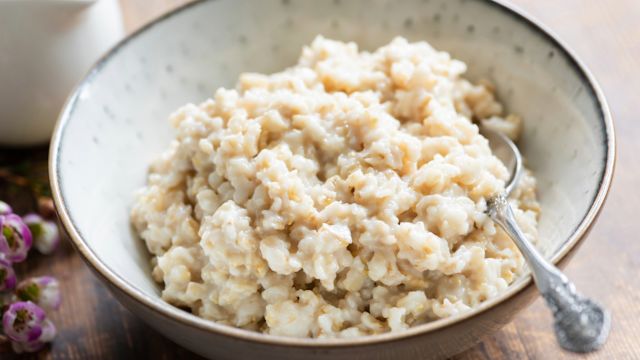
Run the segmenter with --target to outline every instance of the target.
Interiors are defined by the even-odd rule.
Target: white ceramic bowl
[[[461,316],[440,320],[401,332],[348,340],[293,339],[249,332],[203,320],[161,301],[159,287],[151,280],[148,254],[143,244],[130,230],[129,213],[133,192],[144,184],[148,163],[166,147],[173,135],[166,117],[183,103],[202,101],[220,86],[233,86],[238,74],[245,71],[273,72],[293,64],[303,46],[319,34],[343,40],[354,40],[366,49],[376,48],[400,34],[412,40],[426,40],[468,63],[470,79],[488,78],[498,85],[499,96],[509,109],[525,117],[525,131],[520,146],[539,181],[539,197],[543,209],[539,229],[548,255],[558,264],[586,234],[603,204],[612,176],[615,156],[612,122],[604,97],[585,67],[562,45],[536,23],[507,6],[488,1],[398,0],[299,1],[295,0],[222,0],[195,2],[161,18],[123,41],[100,61],[70,97],[60,117],[51,146],[50,173],[55,200],[63,222],[80,254],[122,303],[163,334],[199,354],[219,358],[251,358],[268,354],[276,358],[438,358],[460,352],[506,323],[535,297],[529,276],[519,280],[504,294]]]

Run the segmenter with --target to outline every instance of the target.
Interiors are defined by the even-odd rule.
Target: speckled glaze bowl
[[[294,339],[249,332],[201,319],[161,301],[159,287],[151,280],[148,254],[141,240],[134,236],[128,219],[134,191],[144,183],[149,161],[166,148],[173,134],[166,117],[183,103],[203,101],[219,86],[232,86],[241,71],[275,72],[293,64],[303,46],[319,34],[336,39],[357,41],[363,49],[374,49],[400,34],[412,40],[425,40],[468,63],[470,79],[488,78],[497,85],[500,98],[510,110],[522,115],[526,123],[521,148],[538,179],[542,213],[539,230],[546,254],[556,263],[562,265],[586,235],[603,205],[612,177],[615,157],[614,136],[610,114],[602,93],[587,70],[565,46],[540,25],[507,4],[477,0],[331,0],[321,1],[285,0],[220,0],[195,2],[162,17],[124,40],[98,63],[70,97],[60,117],[51,145],[50,172],[55,201],[61,218],[78,252],[125,306],[167,337],[199,354],[216,359],[262,358],[285,359],[419,359],[443,358],[465,350],[510,321],[515,314],[526,307],[537,295],[529,276],[519,279],[502,295],[465,314],[414,327],[407,331],[353,339]]]

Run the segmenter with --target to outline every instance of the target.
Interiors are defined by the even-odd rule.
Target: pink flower
[[[7,337],[13,341],[22,343],[31,342],[38,340],[42,334],[43,330],[42,325],[46,317],[44,310],[32,302],[28,301],[26,302],[18,302],[12,303],[3,315],[2,319],[3,329]]]
[[[27,258],[27,254],[32,244],[32,236],[30,230],[18,215],[12,214],[0,215],[0,253],[5,254],[6,258],[13,263],[22,261]]]
[[[11,304],[2,316],[2,324],[5,335],[11,340],[12,346],[15,352],[34,352],[39,350],[48,342],[52,341],[56,335],[57,331],[53,323],[47,319],[44,310],[32,302],[27,301],[25,302],[15,302]]]

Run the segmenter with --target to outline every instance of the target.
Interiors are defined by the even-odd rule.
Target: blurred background
[[[640,162],[635,158],[640,152],[640,128],[637,124],[636,106],[640,82],[640,0],[567,0],[561,1],[512,0],[510,2],[542,22],[570,46],[599,80],[613,112],[618,143],[617,169],[609,199],[589,238],[566,269],[567,274],[584,293],[605,303],[613,312],[614,323],[610,339],[602,351],[584,357],[560,352],[549,329],[550,315],[540,299],[499,332],[456,358],[461,359],[640,359],[640,343],[636,334],[640,333],[640,281],[637,275],[640,268],[640,243],[636,239],[640,226],[636,217],[640,196],[636,190],[640,180]],[[39,207],[51,207],[47,173],[47,142],[61,106],[72,87],[101,55],[120,39],[161,15],[188,2],[184,0],[110,0],[88,1],[79,0],[13,1],[0,0],[0,198],[13,204],[18,212],[27,212]],[[23,356],[14,355],[6,345],[0,345],[0,358],[77,359],[122,359],[127,358],[188,359],[197,357],[160,336],[117,303],[104,286],[90,272],[68,243],[64,242],[61,249],[52,257],[38,257],[17,267],[19,273],[32,275],[53,274],[61,280],[64,299],[62,309],[53,316],[60,332],[56,341],[38,354]],[[46,33],[41,30],[47,26],[54,26],[61,31]]]

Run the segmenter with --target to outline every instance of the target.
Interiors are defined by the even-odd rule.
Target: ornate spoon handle
[[[502,227],[513,240],[525,258],[531,269],[535,283],[553,313],[555,334],[560,345],[567,350],[575,352],[587,352],[595,350],[602,346],[607,338],[610,326],[610,316],[608,311],[593,301],[580,295],[576,292],[575,287],[560,270],[545,260],[524,235],[517,224],[512,210],[504,194],[499,194],[488,201],[488,212],[491,218]]]

